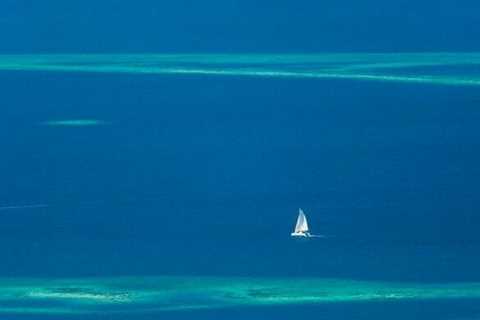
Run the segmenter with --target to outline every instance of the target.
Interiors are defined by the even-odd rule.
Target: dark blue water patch
[[[85,6],[52,1],[49,8],[12,1],[2,3],[0,21],[3,26],[1,36],[5,39],[0,48],[3,52],[55,52],[59,53],[72,52],[245,52],[335,52],[342,51],[352,52],[472,51],[479,50],[477,39],[478,5],[475,1],[465,1],[461,7],[448,2],[434,3],[427,1],[420,4],[412,1],[389,3],[373,0],[360,4],[353,4],[347,1],[329,2],[306,1],[301,4],[266,1],[261,5],[254,1],[234,2],[214,1],[207,6],[186,1],[166,3],[144,0],[134,4],[111,2],[100,4],[89,0]],[[131,22],[127,27],[125,21]]]
[[[33,210],[2,211],[0,229],[1,248],[6,253],[0,271],[4,275],[38,275],[51,276],[169,274],[206,275],[308,276],[399,281],[478,281],[476,251],[479,244],[476,188],[478,179],[478,123],[480,113],[474,100],[478,93],[470,88],[366,82],[204,77],[170,77],[96,74],[2,73],[4,107],[0,119],[2,157],[0,163],[2,203],[8,205],[41,203],[49,206]],[[289,237],[299,206],[306,210],[313,231],[334,236],[324,242],[293,243]],[[108,126],[69,128],[38,126],[42,120],[92,118],[110,122]]]

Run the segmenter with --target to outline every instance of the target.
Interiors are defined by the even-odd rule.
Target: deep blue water
[[[1,73],[3,107],[0,126],[2,157],[0,163],[2,205],[47,204],[46,208],[1,211],[0,240],[2,276],[107,276],[118,275],[313,276],[367,280],[425,282],[480,281],[478,251],[480,244],[477,188],[480,172],[478,92],[471,88],[365,82],[206,77],[32,73]],[[372,311],[382,318],[400,308],[401,304],[356,304],[346,311],[340,306],[308,307],[304,312],[310,316],[366,318]],[[439,307],[445,320],[476,308],[473,302],[418,302],[403,311],[405,316],[437,317]],[[288,238],[299,206],[309,214],[312,229],[332,237],[321,241],[295,242]],[[219,310],[225,317],[269,316],[290,318],[298,307],[252,310]],[[52,127],[40,125],[43,121],[70,118],[97,118],[108,123],[94,127]],[[217,311],[201,311],[196,315],[212,318]],[[190,317],[197,313],[179,313],[169,317]]]
[[[47,205],[43,208],[0,210],[0,277],[61,277],[126,275],[309,276],[365,280],[425,282],[480,281],[479,185],[480,173],[480,93],[473,87],[324,80],[236,78],[232,77],[123,75],[26,72],[0,72],[0,206]],[[479,4],[474,1],[415,1],[361,1],[319,1],[289,2],[227,1],[123,2],[119,1],[45,2],[6,0],[0,4],[0,53],[127,52],[308,52],[479,51]],[[138,315],[137,319],[217,319],[290,319],[302,316],[323,319],[471,319],[480,314],[478,301],[411,302],[248,308]],[[289,236],[299,206],[307,212],[312,230],[332,236],[322,241],[294,242]],[[107,124],[90,127],[51,127],[40,124],[47,120],[95,118]]]
[[[116,0],[66,2],[62,0],[50,0],[43,2],[24,0],[3,0],[0,6],[0,51],[5,52],[108,52],[234,52],[327,52],[347,51],[351,52],[378,51],[386,52],[399,51],[475,51],[480,49],[478,38],[480,21],[478,0],[463,0],[459,2],[447,0],[400,0],[394,1],[372,0],[365,1],[335,0],[318,1],[314,0],[293,1],[283,0],[211,0],[207,2],[191,0],[142,0],[133,2]]]

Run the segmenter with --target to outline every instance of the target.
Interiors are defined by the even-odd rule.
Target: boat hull
[[[294,237],[301,237],[305,238],[311,236],[307,233],[293,232],[295,233],[291,233],[291,236]]]

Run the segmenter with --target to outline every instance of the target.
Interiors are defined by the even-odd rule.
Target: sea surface
[[[444,1],[418,4],[407,1],[388,5],[372,0],[368,5],[306,1],[304,5],[224,1],[207,5],[181,1],[163,7],[152,1],[140,1],[137,7],[110,0],[95,7],[52,0],[48,5],[6,0],[0,18],[0,132],[0,317],[7,319],[347,319],[399,319],[480,320],[480,255],[480,196],[480,81],[477,4],[466,1],[454,6]],[[162,277],[181,294],[157,298],[165,308],[150,300],[148,307],[131,310],[100,305],[106,299],[120,304],[155,289],[156,277]],[[152,66],[133,55],[126,66],[109,54],[193,53],[193,63],[172,55],[173,69],[148,72]],[[357,62],[355,52],[428,54],[424,62],[392,64],[373,57]],[[309,63],[287,54],[313,55],[330,52],[328,64],[340,64],[331,70],[347,73],[311,76]],[[323,239],[294,240],[290,236],[300,207],[306,212],[312,233],[326,235]],[[246,52],[276,54],[282,62],[259,66],[257,60],[237,60]],[[331,292],[319,293],[323,283],[341,284],[353,285],[324,302]],[[237,286],[252,286],[241,299],[222,284],[230,282]],[[182,295],[175,279],[198,285],[198,291]],[[47,54],[79,54],[85,54],[85,66],[76,59],[65,61]],[[128,278],[128,286],[114,290],[101,284]],[[401,287],[417,289],[402,296],[382,292]],[[430,55],[447,53],[449,63],[433,63]],[[195,59],[202,53],[217,53],[225,56],[207,56],[208,64]],[[241,63],[241,68],[214,65],[219,61]],[[34,64],[46,56],[52,58],[47,67]],[[298,301],[289,296],[289,287],[300,296]],[[88,53],[105,54],[100,62]],[[431,298],[429,289],[444,288]],[[349,52],[348,62],[336,52]],[[30,291],[14,292],[28,283]],[[66,285],[47,289],[48,282]],[[366,291],[356,292],[357,281]],[[326,66],[315,64],[315,73]],[[266,284],[259,292],[256,283]]]
[[[203,76],[175,76],[22,72],[2,72],[1,148],[2,206],[9,207],[1,211],[0,248],[3,253],[0,271],[3,278],[47,278],[175,275],[229,277],[306,277],[416,283],[480,282],[478,251],[480,247],[477,186],[480,173],[478,89],[470,87],[336,80],[274,79]],[[215,310],[169,312],[168,318],[264,317],[291,318],[301,310],[302,315],[333,319],[383,317],[452,319],[480,315],[478,300],[366,302],[297,306],[228,308]],[[297,242],[289,238],[299,206],[307,213],[312,230],[330,237]],[[46,121],[66,119],[98,119],[89,125],[46,125]]]

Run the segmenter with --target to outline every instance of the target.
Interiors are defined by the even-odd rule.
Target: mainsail
[[[299,214],[297,220],[297,222],[295,228],[295,233],[301,233],[308,232],[308,225],[306,217],[302,209],[299,209]]]

